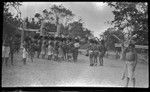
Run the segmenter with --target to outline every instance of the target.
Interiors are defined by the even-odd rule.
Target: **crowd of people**
[[[26,64],[27,62],[27,58],[31,57],[30,58],[33,63],[33,57],[34,59],[36,52],[37,54],[37,58],[39,58],[46,59],[51,61],[51,60],[59,62],[64,61],[68,61],[77,62],[78,56],[78,51],[80,47],[80,42],[78,38],[73,39],[71,38],[59,37],[49,36],[40,36],[36,37],[25,37],[23,45],[23,54],[22,52],[23,58],[23,63]],[[130,79],[133,83],[133,86],[135,86],[135,80],[134,73],[137,62],[137,55],[134,44],[130,43],[129,46],[122,51],[123,54],[122,55],[123,61],[124,59],[126,63],[125,66],[125,71],[124,71],[122,79],[127,78],[126,86],[128,86],[129,81]],[[107,50],[105,45],[105,41],[103,40],[99,41],[95,39],[88,39],[89,44],[90,44],[87,49],[87,53],[86,56],[89,56],[90,64],[90,66],[94,66],[98,65],[98,60],[100,66],[103,66],[103,58]],[[8,44],[3,44],[2,53],[3,61],[5,61],[6,67],[8,62],[10,53],[10,48]],[[49,57],[46,57],[47,56]]]
[[[35,57],[43,59],[51,60],[60,62],[63,61],[70,61],[77,62],[79,49],[80,47],[80,41],[78,38],[64,37],[45,36],[39,36],[35,35],[37,36],[32,37],[27,36],[24,38],[22,54],[22,60],[25,65],[26,63],[26,62],[30,60],[33,62]],[[99,41],[95,39],[88,39],[89,44],[90,44],[87,49],[87,55],[85,56],[89,56],[90,62],[90,66],[96,65],[98,62],[99,59],[100,66],[103,66],[103,58],[105,54],[106,50],[106,49],[104,41],[105,40]],[[7,65],[10,55],[11,51],[10,50],[10,46],[8,45],[3,45],[3,62],[4,60],[6,65]]]
[[[99,41],[95,39],[90,39],[89,42],[90,44],[87,49],[87,53],[86,56],[89,56],[90,64],[90,66],[96,66],[98,63],[98,59],[99,61],[99,65],[102,66],[103,66],[103,58],[107,50],[105,44],[104,40]]]
[[[23,54],[23,58],[24,64],[26,64],[26,60],[27,54],[28,52],[28,56],[30,56],[32,62],[33,62],[33,58],[35,55],[36,52],[37,54],[37,58],[39,58],[51,60],[58,61],[58,62],[65,61],[72,61],[77,62],[78,52],[79,47],[80,47],[79,43],[79,39],[75,38],[76,39],[62,37],[46,36],[40,36],[36,37],[32,37],[34,38],[28,37],[25,38],[23,48],[24,46]],[[48,56],[47,58],[45,57]]]

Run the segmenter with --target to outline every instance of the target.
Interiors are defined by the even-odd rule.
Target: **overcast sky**
[[[23,18],[28,16],[29,17],[34,17],[35,13],[42,13],[43,10],[48,8],[50,5],[51,4],[62,4],[67,8],[71,10],[75,15],[81,17],[85,23],[84,26],[85,27],[91,30],[92,31],[94,31],[94,36],[97,36],[98,37],[100,33],[105,32],[103,31],[109,27],[111,26],[104,22],[106,22],[112,20],[113,20],[114,15],[113,17],[112,11],[113,9],[108,6],[107,5],[107,4],[100,2],[56,2],[58,3],[54,2],[55,3],[51,2],[24,2],[21,4],[24,4],[20,7],[21,13],[22,11],[22,16]]]

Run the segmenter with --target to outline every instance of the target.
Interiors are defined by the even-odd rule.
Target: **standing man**
[[[90,39],[89,41],[90,45],[88,46],[87,53],[89,55],[90,65],[91,66],[95,65],[94,64],[94,59],[93,61],[94,55],[93,47],[94,49],[93,44],[94,46],[93,42],[94,43],[93,39]]]
[[[73,54],[73,58],[74,62],[77,62],[78,55],[78,51],[80,44],[79,45],[79,40],[77,39],[75,39],[74,47]]]
[[[27,56],[27,51],[25,50],[27,50],[24,44],[23,49],[23,60],[24,66],[26,64]]]
[[[48,49],[48,60],[51,60],[52,58],[52,56],[53,52],[52,54],[53,50],[52,41],[50,39],[49,41],[48,44],[49,42]]]
[[[103,66],[103,58],[106,52],[106,48],[104,42],[104,41],[103,39],[99,45],[99,60],[100,66]]]
[[[98,44],[97,40],[94,40],[94,46],[93,44],[94,48],[93,47],[94,51],[94,58],[93,56],[94,60],[94,64],[96,67],[97,63],[97,58],[99,54],[98,48]]]
[[[46,49],[46,40],[44,38],[42,42],[41,51],[42,59],[46,58],[45,57]]]
[[[126,62],[125,66],[125,70],[122,78],[123,80],[126,76],[127,81],[126,79],[126,86],[127,88],[130,80],[133,84],[133,87],[135,87],[135,80],[136,82],[135,78],[135,74],[133,73],[135,73],[135,69],[137,64],[137,53],[135,49],[135,45],[131,43],[130,43],[127,49],[124,50],[125,56],[124,54],[125,58],[125,64]]]
[[[63,57],[65,61],[66,59],[66,38],[63,38],[62,48],[63,50]]]
[[[71,61],[73,58],[73,52],[74,50],[73,51],[74,47],[73,39],[71,38],[69,38],[69,41],[67,47],[68,48],[67,53],[67,57],[68,61]]]
[[[58,59],[58,52],[59,44],[58,37],[56,37],[54,43],[54,61],[57,61]]]
[[[13,57],[15,50],[15,45],[14,47],[15,43],[12,39],[12,42],[10,42],[10,55],[11,65],[13,65]]]
[[[13,65],[13,55],[15,51],[15,45],[14,47],[15,43],[13,39],[16,39],[14,38],[16,37],[12,38],[11,36],[9,44],[10,48],[10,57],[11,65]]]
[[[30,43],[28,44],[30,44],[29,49],[29,53],[32,63],[33,61],[33,60],[35,53],[35,43],[33,38],[31,38]]]
[[[41,48],[42,42],[40,37],[37,41],[37,58],[39,58],[41,52]]]
[[[2,52],[3,56],[2,54],[3,59],[3,63],[4,61],[6,65],[7,66],[9,58],[10,50],[10,46],[6,43],[5,42],[2,48]]]
[[[63,43],[62,38],[60,38],[59,45],[59,50],[58,48],[59,56],[58,54],[59,58],[60,62],[62,60],[63,62],[64,58],[64,54],[63,47]]]
[[[66,49],[65,54],[66,52],[66,58],[68,62],[70,57],[71,59],[71,49],[72,51],[71,43],[71,39],[69,38],[67,38],[66,42],[66,46],[64,47],[66,47],[65,51]]]

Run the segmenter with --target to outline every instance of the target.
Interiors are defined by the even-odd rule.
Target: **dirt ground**
[[[109,58],[104,58],[104,66],[95,66],[93,67],[89,66],[89,59],[88,57],[83,55],[79,55],[77,63],[64,61],[61,62],[51,61],[40,59],[34,58],[34,62],[29,61],[28,60],[27,65],[23,65],[23,63],[20,56],[15,56],[14,62],[14,66],[9,65],[7,68],[3,63],[2,68],[2,87],[35,87],[33,86],[40,87],[51,87],[55,86],[60,87],[64,86],[75,87],[124,87],[125,85],[125,80],[121,80],[123,71],[124,71],[124,62],[120,60],[117,60]],[[149,83],[149,77],[148,64],[144,64],[138,63],[136,69],[135,73],[136,79],[136,87],[142,87],[147,88]],[[131,88],[131,84],[129,84],[130,86]]]

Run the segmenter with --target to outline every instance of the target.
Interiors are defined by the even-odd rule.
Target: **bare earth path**
[[[35,86],[39,87],[42,86],[47,87],[52,86],[50,87],[57,86],[59,87],[64,86],[82,86],[89,87],[87,86],[98,87],[124,87],[125,83],[125,80],[121,80],[123,69],[124,71],[124,63],[123,61],[104,58],[104,66],[98,66],[90,67],[89,65],[89,61],[88,57],[81,55],[79,55],[79,61],[75,63],[62,61],[64,62],[57,62],[39,59],[35,58],[33,63],[29,61],[27,65],[23,65],[23,64],[20,60],[16,60],[20,58],[16,58],[15,62],[15,66],[11,66],[7,67],[3,64],[2,69],[2,87],[22,87]],[[149,82],[148,75],[149,74],[148,69],[148,64],[146,65],[138,63],[135,73],[136,75],[136,87],[148,87]]]

